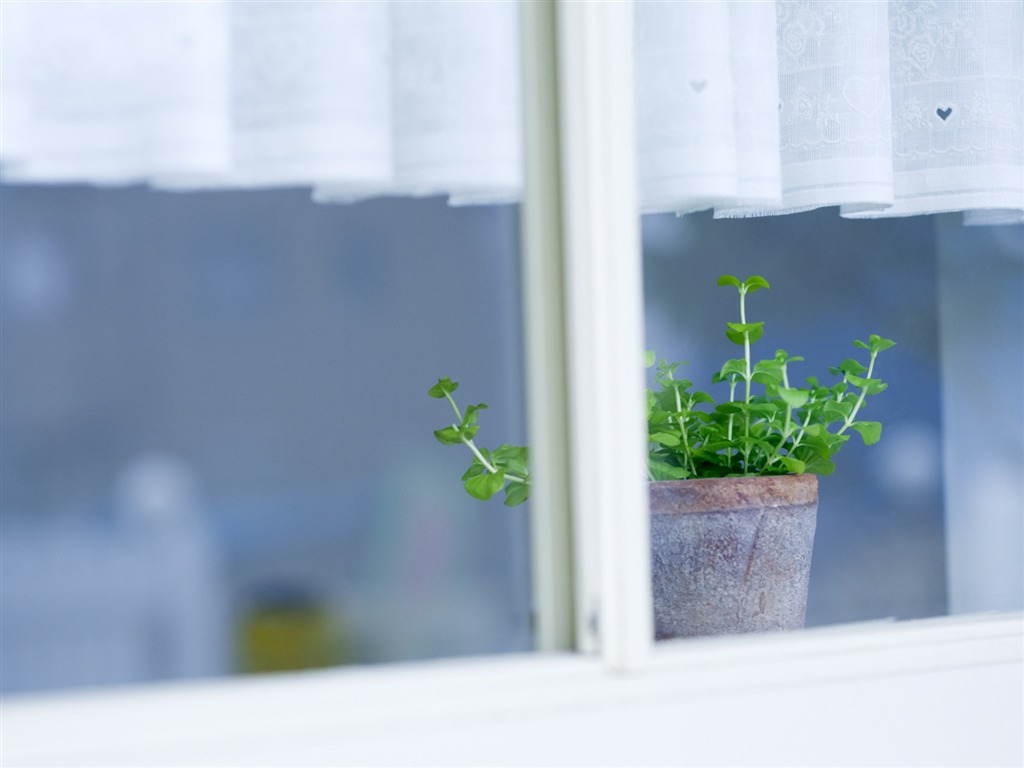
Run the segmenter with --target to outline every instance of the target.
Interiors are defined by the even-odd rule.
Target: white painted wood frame
[[[5,766],[493,766],[1020,766],[1024,760],[1021,647],[1024,627],[1020,614],[848,626],[800,632],[661,644],[644,669],[611,674],[599,658],[588,654],[533,654],[337,670],[4,700],[2,762]]]
[[[650,540],[645,456],[647,441],[644,394],[642,270],[635,163],[632,3],[626,2],[563,2],[558,5],[561,144],[567,302],[567,342],[571,428],[572,498],[576,536],[577,578],[576,605],[579,646],[582,651],[599,650],[609,669],[619,670],[642,664],[652,645],[653,623],[650,590]]]
[[[570,648],[589,653],[600,652],[611,670],[640,665],[650,650],[653,636],[645,453],[642,262],[637,211],[633,118],[632,7],[629,2],[531,2],[522,5],[525,97],[526,193],[523,209],[524,304],[530,439],[537,470],[531,518],[537,647],[543,650]]]
[[[559,123],[559,99],[557,57],[557,25],[554,1],[522,3],[521,9],[524,159],[524,199],[521,206],[521,248],[525,374],[528,428],[533,484],[530,505],[530,537],[535,648],[541,651],[576,649],[575,577],[570,472],[569,392],[566,365],[566,320]]]

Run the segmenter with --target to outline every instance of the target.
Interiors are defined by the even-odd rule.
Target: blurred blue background
[[[0,369],[0,506],[3,518],[3,688],[4,692],[243,671],[523,650],[531,647],[527,511],[469,499],[458,480],[470,460],[469,452],[437,444],[431,432],[452,422],[448,405],[425,395],[440,375],[462,381],[462,403],[487,401],[480,442],[524,442],[518,282],[518,210],[512,206],[451,208],[442,200],[380,200],[344,206],[313,205],[307,190],[205,194],[9,186],[2,189],[2,365]]]

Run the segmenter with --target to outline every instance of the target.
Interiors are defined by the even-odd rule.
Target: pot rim
[[[767,476],[746,476],[722,478],[697,478],[682,480],[650,481],[649,486],[651,514],[656,515],[783,507],[807,505],[818,505],[818,477],[813,473]]]

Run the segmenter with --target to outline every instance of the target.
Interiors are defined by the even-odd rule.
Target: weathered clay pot
[[[807,594],[817,508],[817,478],[816,474],[763,477],[749,477],[652,482],[650,486],[653,597],[657,639],[796,629],[804,626]]]

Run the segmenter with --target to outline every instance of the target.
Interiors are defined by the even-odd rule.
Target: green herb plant
[[[873,333],[867,342],[856,340],[853,346],[866,352],[866,364],[850,357],[827,371],[840,379],[829,387],[810,376],[804,388],[790,385],[790,365],[804,360],[779,349],[772,358],[754,361],[751,347],[763,337],[764,323],[747,320],[746,295],[770,286],[764,278],[756,275],[743,280],[727,274],[718,279],[718,286],[735,286],[739,295],[739,322],[727,322],[727,339],[743,348],[743,357],[726,361],[712,379],[712,384],[724,385],[729,395],[720,402],[676,374],[682,363],[657,362],[654,377],[656,389],[647,391],[649,452],[647,473],[652,481],[698,478],[813,473],[826,476],[836,469],[832,458],[855,431],[867,446],[876,443],[881,437],[881,423],[860,419],[867,398],[885,390],[887,386],[875,373],[877,355],[896,343]],[[478,415],[486,404],[468,406],[463,415],[451,396],[458,384],[444,377],[428,392],[434,398],[447,398],[456,415],[456,423],[433,433],[442,444],[465,444],[475,456],[463,479],[467,492],[478,499],[489,499],[504,488],[506,505],[513,506],[528,499],[530,486],[527,448],[504,445],[492,452],[474,445]],[[655,354],[648,352],[647,366],[655,366]]]
[[[747,321],[746,295],[770,286],[763,277],[753,276],[742,281],[729,274],[718,279],[718,286],[734,286],[739,292],[739,322],[727,322],[727,339],[743,348],[743,357],[726,361],[711,382],[728,386],[728,398],[719,403],[710,394],[693,388],[692,382],[674,377],[680,363],[659,362],[654,376],[658,391],[648,390],[649,474],[652,480],[811,473],[829,475],[836,469],[832,457],[850,437],[850,432],[858,432],[866,445],[877,443],[881,434],[881,423],[859,418],[867,397],[883,391],[888,386],[874,375],[878,353],[895,345],[893,341],[874,335],[853,345],[867,351],[867,365],[851,358],[827,370],[841,380],[827,387],[813,377],[806,379],[807,387],[795,387],[790,384],[790,365],[803,360],[779,348],[771,359],[753,361],[752,346],[762,337],[764,323]]]

